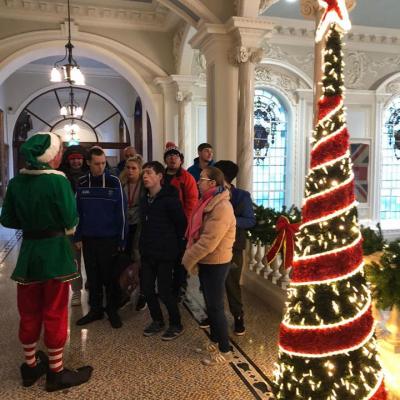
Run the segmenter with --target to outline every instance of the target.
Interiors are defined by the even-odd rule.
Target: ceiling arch
[[[103,63],[115,70],[135,88],[149,114],[154,134],[161,134],[161,118],[155,104],[151,89],[135,67],[139,66],[151,72],[154,77],[167,76],[166,72],[147,58],[138,52],[113,40],[93,34],[79,33],[74,41],[76,48],[76,53]],[[0,85],[14,72],[23,66],[38,59],[60,54],[65,44],[65,38],[53,39],[60,36],[60,31],[41,31],[22,34],[0,40],[0,72]],[[6,57],[1,57],[6,52]]]

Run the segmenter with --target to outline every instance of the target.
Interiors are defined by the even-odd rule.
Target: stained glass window
[[[381,179],[381,201],[380,214],[382,220],[400,220],[400,96],[389,104],[384,113],[384,134],[382,138],[382,156]]]
[[[285,203],[285,189],[286,161],[287,153],[286,149],[287,129],[287,113],[282,104],[276,96],[268,91],[263,89],[256,89],[254,100],[254,135],[253,158],[253,197],[256,203],[265,207],[269,207],[280,210]]]

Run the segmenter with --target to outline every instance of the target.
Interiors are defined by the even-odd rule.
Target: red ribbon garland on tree
[[[288,218],[284,216],[280,216],[277,221],[276,228],[278,235],[268,252],[264,258],[264,261],[266,258],[268,265],[272,262],[283,247],[283,254],[284,264],[285,268],[289,268],[292,264],[294,255],[294,246],[295,234],[298,230],[300,226],[300,223],[295,223],[291,224]]]

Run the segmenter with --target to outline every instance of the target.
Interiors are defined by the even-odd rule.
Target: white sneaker
[[[215,352],[209,353],[209,355],[205,357],[201,360],[202,364],[206,366],[213,366],[226,364],[232,361],[233,355],[231,351],[224,353],[217,351]]]
[[[72,293],[71,303],[71,306],[80,306],[81,304],[81,290]]]
[[[202,354],[207,354],[215,352],[219,351],[218,350],[218,348],[216,344],[210,341],[207,342],[197,347],[193,350],[197,353]]]

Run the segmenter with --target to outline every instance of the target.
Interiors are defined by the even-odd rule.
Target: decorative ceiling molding
[[[400,30],[374,28],[357,26],[353,28],[353,30],[346,35],[346,41],[348,45],[356,44],[377,45],[376,49],[371,48],[371,51],[383,51],[381,45],[396,46],[400,46]],[[315,35],[315,31],[313,25],[306,21],[294,20],[278,18],[269,18],[268,20],[274,24],[274,27],[271,38],[273,40],[279,38],[289,40],[292,45],[304,45],[304,38],[308,41],[312,41]],[[399,49],[393,47],[391,52],[395,52],[398,53]]]
[[[175,69],[177,71],[179,70],[179,66],[181,61],[182,53],[183,46],[184,44],[183,40],[185,32],[187,28],[187,25],[183,20],[180,24],[173,37],[173,48],[172,50],[174,59]]]
[[[304,89],[308,88],[307,84],[301,79],[291,74],[288,74],[278,70],[275,68],[268,65],[260,65],[255,68],[255,86],[258,87],[267,86],[272,87],[282,93],[284,93],[291,103],[292,105],[296,105],[299,99],[297,92],[300,89]]]
[[[400,79],[393,81],[386,85],[386,93],[393,95],[399,95],[400,93]]]
[[[259,14],[263,14],[269,8],[274,4],[278,2],[280,0],[262,0],[260,1],[259,10]]]
[[[71,5],[71,16],[78,24],[92,26],[101,26],[106,27],[138,30],[143,29],[153,31],[160,31],[164,32],[170,30],[169,11],[161,6],[153,7],[146,9],[142,7],[135,9],[131,7],[120,7],[116,8],[87,4]],[[4,1],[0,1],[0,14],[2,18],[52,22],[60,22],[60,19],[66,18],[67,12],[66,4],[58,3],[47,0],[8,0]]]

